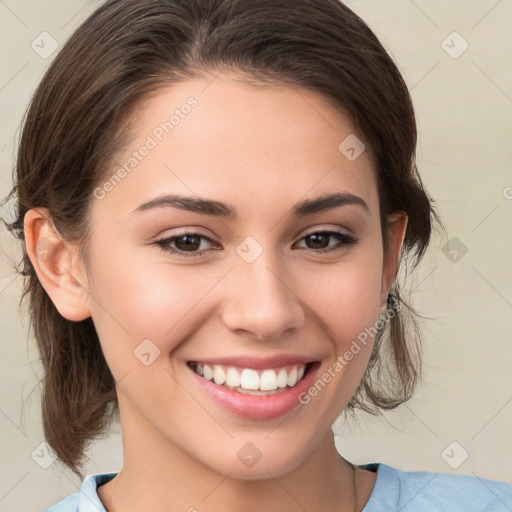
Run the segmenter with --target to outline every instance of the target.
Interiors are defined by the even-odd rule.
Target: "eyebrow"
[[[170,207],[216,217],[227,218],[233,220],[238,220],[238,215],[235,208],[228,204],[221,202],[204,198],[178,195],[164,195],[151,200],[140,205],[130,213],[141,212],[159,208]],[[369,208],[366,202],[360,197],[348,192],[341,192],[302,201],[293,206],[291,210],[292,217],[301,217],[347,205],[356,205],[361,207],[367,212],[369,212]]]

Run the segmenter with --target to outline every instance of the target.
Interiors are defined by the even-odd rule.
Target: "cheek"
[[[91,293],[96,300],[92,301],[92,314],[97,331],[102,341],[109,340],[104,351],[112,353],[112,359],[121,359],[122,352],[113,348],[122,348],[125,353],[130,354],[143,340],[148,339],[155,343],[162,352],[172,350],[182,337],[190,335],[191,319],[200,311],[204,316],[206,303],[205,297],[208,293],[223,276],[216,271],[202,269],[198,266],[182,266],[150,261],[150,258],[127,257],[121,258],[112,253],[107,258],[97,254],[94,264],[94,279]]]
[[[357,256],[341,264],[330,267],[328,272],[318,275],[316,288],[317,292],[311,300],[316,305],[314,310],[316,315],[324,321],[325,330],[330,332],[332,344],[327,363],[318,378],[328,383],[326,387],[330,390],[321,394],[325,414],[329,421],[334,421],[335,417],[347,404],[360,382],[368,363],[373,348],[376,323],[382,310],[380,303],[382,274],[382,254],[378,251],[360,251]],[[319,383],[318,388],[322,389],[324,384]]]
[[[376,323],[382,310],[380,303],[381,275],[382,267],[380,254],[366,254],[343,265],[339,265],[318,277],[317,293],[311,298],[316,316],[322,320],[325,327],[322,332],[331,337],[331,344],[322,342],[323,346],[330,346],[326,362],[304,399],[304,403],[314,402],[326,419],[324,426],[332,423],[349,401],[360,382],[368,363],[373,348]]]
[[[328,271],[320,272],[315,280],[314,288],[315,292],[310,295],[310,303],[314,305],[314,310],[325,322],[340,344],[340,348],[367,328],[375,323],[382,309],[380,302],[381,294],[382,270],[381,256],[378,252],[359,256],[345,263],[329,267]]]

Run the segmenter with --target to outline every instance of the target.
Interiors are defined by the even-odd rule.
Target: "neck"
[[[305,460],[294,469],[283,476],[273,476],[270,470],[263,479],[247,480],[232,478],[229,474],[222,474],[191,457],[176,445],[156,434],[147,423],[131,421],[129,430],[123,428],[123,469],[113,480],[99,488],[98,493],[108,512],[132,512],[146,510],[157,512],[175,512],[207,510],[211,512],[233,512],[241,509],[251,512],[262,510],[269,512],[302,512],[306,510],[320,510],[336,512],[352,512],[360,509],[358,503],[362,498],[357,491],[359,475],[347,461],[340,456],[335,446],[331,430]]]

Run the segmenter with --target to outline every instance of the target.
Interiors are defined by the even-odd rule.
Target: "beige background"
[[[510,29],[512,2],[505,0],[353,0],[346,3],[366,20],[395,58],[411,90],[416,109],[419,130],[418,165],[426,185],[436,200],[447,229],[447,237],[437,236],[422,265],[409,281],[417,308],[432,320],[424,321],[425,380],[412,401],[378,419],[361,413],[358,424],[335,424],[339,451],[354,463],[382,462],[407,470],[423,470],[473,475],[512,482],[512,344],[510,335],[512,306],[512,161],[510,136],[512,132],[512,38]],[[31,339],[27,340],[28,318],[18,310],[20,283],[10,267],[10,258],[19,256],[19,251],[2,226],[0,233],[0,454],[0,512],[42,510],[78,489],[80,482],[71,472],[54,463],[44,470],[35,460],[43,439],[39,407],[40,364]],[[31,42],[45,30],[61,45],[98,2],[78,0],[55,1],[1,0],[0,5],[0,195],[5,196],[10,188],[12,163],[19,124],[30,97],[55,52],[45,60],[31,48]],[[119,432],[113,432],[109,438],[92,445],[86,473],[117,471],[122,463]],[[450,238],[457,237],[468,251],[452,253],[452,262],[442,250]],[[469,46],[458,58],[451,58],[462,49],[466,40]],[[11,204],[0,215],[8,217]],[[455,31],[463,38],[448,35]]]

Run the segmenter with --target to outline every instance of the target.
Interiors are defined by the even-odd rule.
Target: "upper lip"
[[[194,362],[204,364],[231,366],[256,369],[267,369],[280,367],[295,364],[307,364],[317,361],[314,357],[292,354],[281,354],[270,357],[260,357],[245,355],[224,357],[191,359],[189,362]]]

